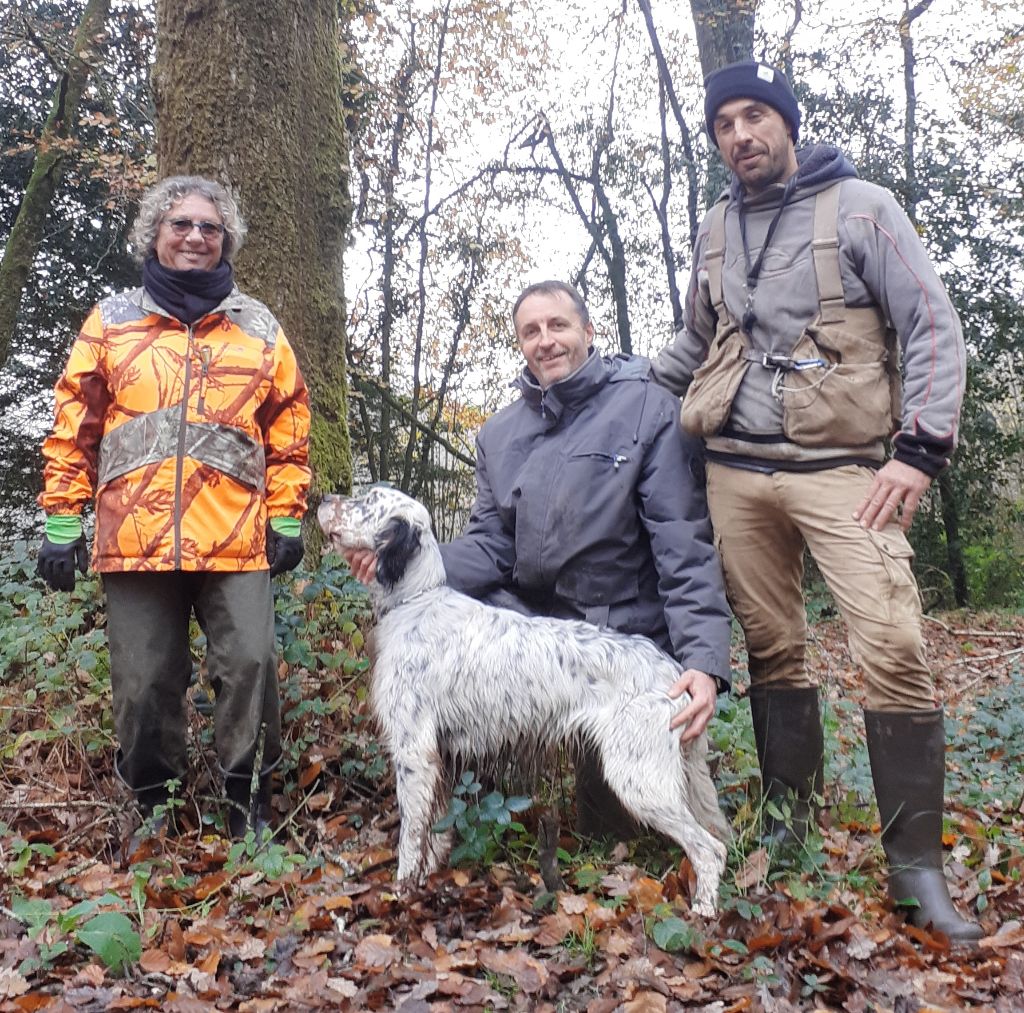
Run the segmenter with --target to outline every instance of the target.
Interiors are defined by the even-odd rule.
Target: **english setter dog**
[[[432,834],[432,825],[447,809],[450,788],[444,766],[456,759],[486,760],[523,752],[530,756],[561,742],[591,742],[602,763],[605,780],[634,819],[676,841],[690,858],[697,876],[693,910],[704,917],[715,914],[719,880],[725,865],[728,830],[707,765],[705,735],[682,745],[669,720],[689,702],[687,693],[673,701],[666,691],[678,678],[680,667],[646,638],[602,630],[581,621],[527,616],[486,605],[445,586],[444,565],[425,506],[392,488],[376,487],[360,498],[326,497],[317,512],[320,525],[337,550],[367,548],[376,552],[376,576],[369,589],[377,623],[370,699],[395,771],[400,819],[397,878],[421,880],[446,859],[452,836]]]

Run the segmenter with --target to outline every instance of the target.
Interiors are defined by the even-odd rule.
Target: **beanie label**
[[[774,79],[774,72],[773,68],[763,65],[759,65],[757,68],[757,78],[771,84]]]

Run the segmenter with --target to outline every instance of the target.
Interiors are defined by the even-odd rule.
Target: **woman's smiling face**
[[[173,205],[165,214],[158,231],[155,247],[156,257],[164,267],[180,270],[212,270],[219,264],[222,255],[223,231],[205,238],[196,226],[204,222],[222,225],[222,219],[214,204],[206,198],[195,194],[189,194]],[[195,225],[184,235],[178,235],[171,226],[170,221],[191,220]]]

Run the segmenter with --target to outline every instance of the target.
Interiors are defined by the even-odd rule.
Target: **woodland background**
[[[1024,1002],[1021,917],[1024,550],[1021,479],[1024,334],[1024,17],[1019,0],[863,0],[592,0],[247,3],[242,0],[27,0],[0,13],[0,546],[0,1009],[93,1008],[146,1004],[168,1009],[432,1008],[751,1009],[1018,1009]],[[517,360],[507,307],[524,284],[550,276],[575,281],[589,301],[601,350],[655,353],[670,339],[699,218],[726,178],[702,128],[700,79],[717,65],[753,54],[786,67],[805,112],[801,139],[839,144],[865,176],[891,189],[919,228],[962,318],[970,354],[960,451],[919,514],[912,533],[929,622],[929,649],[946,702],[951,736],[948,843],[954,888],[993,932],[978,958],[955,956],[934,938],[905,939],[881,900],[872,807],[856,707],[860,690],[829,600],[809,575],[816,669],[831,698],[828,808],[821,839],[789,865],[769,867],[756,839],[760,813],[747,707],[726,701],[712,727],[717,779],[737,834],[719,923],[699,927],[687,918],[687,865],[654,844],[594,855],[564,830],[561,857],[571,889],[555,897],[539,886],[534,816],[509,799],[463,791],[464,865],[409,902],[389,893],[394,822],[390,776],[365,719],[362,591],[330,555],[320,560],[313,531],[305,568],[277,589],[290,752],[278,788],[282,832],[271,847],[221,841],[211,774],[201,638],[197,632],[193,776],[180,792],[193,832],[129,866],[120,856],[129,814],[114,778],[101,593],[92,578],[67,597],[44,593],[32,576],[41,439],[51,420],[52,388],[78,325],[98,297],[139,282],[124,243],[140,190],[163,174],[185,170],[220,177],[238,193],[251,234],[235,268],[242,288],[271,305],[294,343],[313,394],[316,493],[386,479],[427,501],[442,539],[459,532],[472,492],[473,433],[487,415],[507,402]],[[556,780],[544,794],[564,809],[571,794]],[[744,656],[734,657],[742,698]]]

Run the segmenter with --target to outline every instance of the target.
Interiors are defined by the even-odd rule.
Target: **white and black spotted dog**
[[[605,779],[631,817],[676,841],[688,855],[696,872],[695,913],[713,916],[729,832],[707,767],[705,735],[680,745],[680,731],[668,729],[672,716],[690,701],[687,694],[673,701],[666,692],[679,676],[679,666],[646,638],[605,631],[580,621],[524,616],[509,610],[488,606],[445,586],[444,566],[425,507],[396,490],[377,486],[359,499],[327,497],[318,510],[318,521],[336,549],[372,548],[376,554],[376,576],[369,590],[377,619],[371,702],[395,770],[400,817],[398,879],[423,879],[446,859],[452,836],[432,834],[432,825],[446,811],[449,800],[445,761],[485,760],[521,751],[532,756],[556,743],[589,742],[601,759]]]

